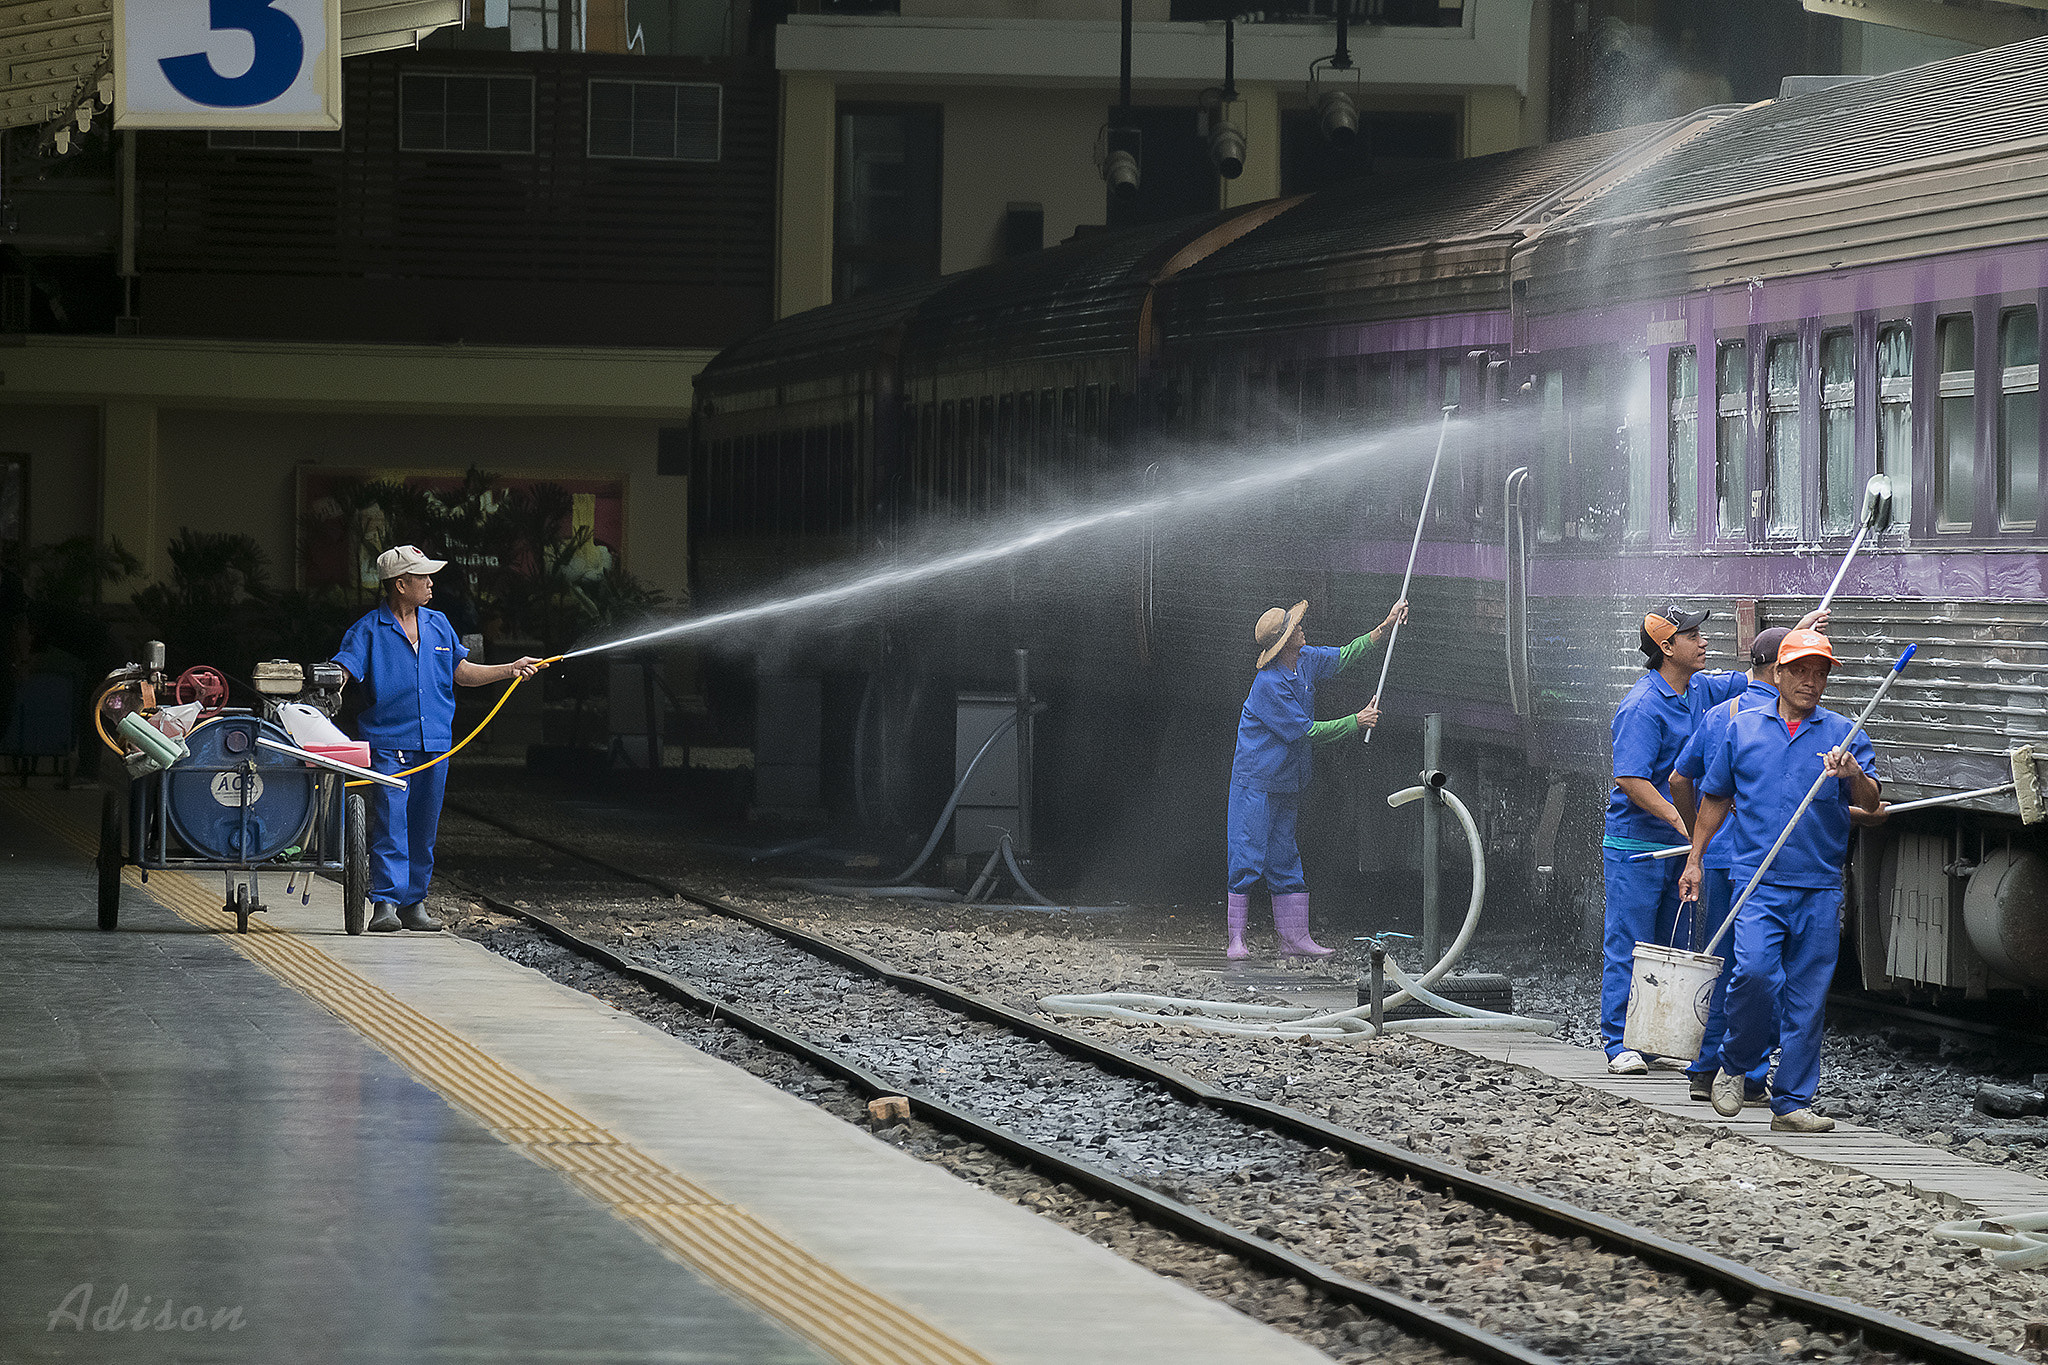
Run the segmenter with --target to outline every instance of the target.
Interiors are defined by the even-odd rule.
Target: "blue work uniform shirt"
[[[1697,791],[1706,771],[1707,755],[1725,732],[1729,716],[1728,705],[1710,707],[1682,750],[1672,772],[1689,780]],[[1703,854],[1702,863],[1704,868],[1726,870],[1732,866],[1733,823],[1725,820]],[[1752,680],[1746,690],[1730,704],[1741,710],[1776,706],[1779,694],[1774,685]]]
[[[1734,798],[1731,878],[1746,885],[1822,771],[1822,754],[1842,744],[1852,727],[1851,720],[1820,706],[1792,734],[1776,706],[1737,710],[1709,755],[1700,791],[1709,796]],[[1840,885],[1850,830],[1850,781],[1840,779],[1822,786],[1812,806],[1803,814],[1771,868],[1768,881],[1777,886],[1823,890]],[[1850,749],[1866,773],[1877,778],[1874,748],[1868,736],[1859,732]]]
[[[1683,695],[1673,690],[1658,670],[1648,670],[1632,687],[1616,713],[1612,725],[1612,774],[1616,777],[1638,777],[1652,782],[1659,793],[1669,800],[1669,776],[1680,753],[1707,709],[1741,695],[1748,684],[1745,672],[1697,672]],[[1625,840],[1616,847],[1669,846],[1680,837],[1670,824],[1639,807],[1617,786],[1610,789],[1604,832],[1608,840]]]
[[[375,749],[416,750],[434,754],[451,748],[455,709],[454,674],[456,665],[470,656],[446,616],[426,606],[417,610],[418,647],[417,651],[386,602],[359,619],[345,634],[333,659],[360,682],[368,702],[358,721],[359,737]]]
[[[1339,671],[1341,650],[1334,647],[1305,646],[1299,653],[1294,671],[1283,670],[1277,663],[1257,671],[1241,714],[1232,771],[1232,783],[1268,793],[1298,793],[1306,788],[1312,771],[1310,730],[1314,720],[1314,690],[1318,681]]]

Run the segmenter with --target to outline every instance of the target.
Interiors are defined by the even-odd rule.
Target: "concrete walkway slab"
[[[317,880],[307,907],[266,878],[267,932],[227,938],[337,1011],[530,1156],[640,1225],[641,1231],[697,1265],[708,1241],[824,1268],[843,1278],[833,1292],[871,1296],[909,1325],[1001,1365],[1062,1365],[1079,1360],[1215,1365],[1307,1364],[1322,1354],[925,1163],[627,1015],[453,935],[343,935],[338,888]],[[187,887],[185,911],[202,923],[219,884],[209,876]],[[45,792],[52,815],[75,831],[86,827],[87,797],[60,803]],[[89,878],[80,864],[79,927],[90,923]]]

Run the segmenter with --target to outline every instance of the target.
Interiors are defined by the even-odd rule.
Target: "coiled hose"
[[[1473,870],[1467,914],[1458,935],[1436,964],[1413,979],[1389,956],[1385,962],[1387,974],[1402,989],[1381,1003],[1382,1011],[1414,999],[1454,1018],[1371,1023],[1372,1004],[1323,1015],[1303,1007],[1244,1004],[1122,992],[1048,996],[1040,1006],[1052,1014],[1176,1025],[1225,1034],[1363,1042],[1385,1033],[1422,1028],[1554,1032],[1557,1023],[1477,1009],[1438,996],[1426,989],[1448,972],[1475,936],[1486,889],[1484,843],[1470,811],[1453,791],[1438,789],[1466,832]],[[1388,804],[1397,809],[1426,795],[1429,789],[1418,785],[1389,795]]]

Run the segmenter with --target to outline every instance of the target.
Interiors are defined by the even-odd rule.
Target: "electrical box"
[[[1020,825],[1020,772],[1017,730],[1014,726],[1001,735],[975,768],[955,810],[952,828],[954,853],[983,855],[995,849],[1002,834],[1008,832],[1018,853],[1026,852],[1027,831]],[[962,693],[957,696],[955,784],[959,781],[996,729],[1017,714],[1017,700],[1013,694]]]

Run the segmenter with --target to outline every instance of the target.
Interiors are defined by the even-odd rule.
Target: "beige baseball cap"
[[[435,574],[445,567],[447,561],[431,559],[415,546],[404,545],[392,548],[379,555],[376,562],[380,580],[387,580],[407,574]]]

